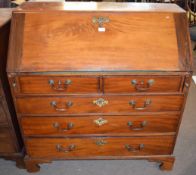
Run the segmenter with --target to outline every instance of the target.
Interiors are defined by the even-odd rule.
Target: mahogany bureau
[[[54,160],[77,159],[145,159],[160,163],[161,170],[171,170],[174,162],[173,152],[184,108],[192,74],[192,61],[190,41],[188,32],[186,15],[185,11],[175,5],[163,4],[150,4],[91,2],[70,2],[60,3],[28,2],[13,12],[7,71],[17,114],[26,148],[25,162],[28,172],[34,172],[39,170],[38,164]]]
[[[7,59],[8,43],[10,30],[10,26],[12,10],[8,8],[1,8],[0,11],[0,157],[3,158],[16,161],[16,165],[21,168],[24,166],[23,160],[22,147],[23,149],[22,139],[20,133],[16,115],[14,108],[14,105],[12,99],[6,72],[6,63]]]

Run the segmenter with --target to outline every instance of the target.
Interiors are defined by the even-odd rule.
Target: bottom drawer
[[[174,136],[154,136],[152,137],[112,137],[80,138],[35,138],[27,139],[26,143],[28,155],[31,157],[42,158],[69,158],[101,156],[127,156],[158,155],[168,155],[172,153],[174,141]]]
[[[12,142],[12,139],[8,128],[4,127],[1,127],[0,130],[0,154],[3,153],[13,153],[15,151],[14,146]]]

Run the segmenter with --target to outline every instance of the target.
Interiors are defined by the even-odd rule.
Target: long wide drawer
[[[145,75],[142,76],[108,76],[104,77],[104,92],[107,93],[123,93],[142,92],[178,92],[181,90],[182,80],[183,80],[182,76],[154,76],[150,75],[150,76]]]
[[[157,137],[153,137],[119,137],[114,138],[110,137],[102,138],[57,138],[50,139],[46,138],[35,138],[27,139],[26,142],[27,148],[27,152],[30,157],[43,158],[66,158],[82,157],[105,156],[127,156],[158,155],[166,155],[171,154],[174,142],[174,136],[165,136]]]
[[[183,103],[183,96],[173,95],[172,96],[166,95],[158,96],[93,96],[95,97],[89,96],[78,96],[44,97],[23,97],[17,98],[17,105],[18,113],[25,114],[65,114],[98,113],[122,113],[139,112],[143,111],[147,112],[170,111],[180,111]]]
[[[158,133],[175,132],[178,124],[178,120],[179,116],[177,115],[150,115],[148,116],[101,116],[103,117],[96,116],[74,117],[22,117],[21,122],[24,135],[27,136],[45,135],[50,136],[60,136],[72,134],[72,135],[77,134],[116,134],[114,135],[121,134],[137,134]]]
[[[100,87],[99,80],[97,77],[93,76],[82,76],[84,77],[76,76],[19,76],[18,79],[20,85],[19,87],[19,91],[20,93],[31,94],[38,93],[45,94],[50,93],[48,94],[57,93],[96,93],[98,92]]]

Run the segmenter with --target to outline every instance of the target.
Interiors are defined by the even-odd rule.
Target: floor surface
[[[196,175],[196,114],[195,110],[196,106],[196,84],[192,83],[188,97],[185,111],[175,149],[174,153],[176,158],[173,171],[169,172],[165,171],[160,171],[158,168],[158,164],[153,162],[149,162],[144,160],[107,160],[102,161],[98,160],[84,161],[55,161],[50,164],[45,164],[41,165],[41,170],[37,173],[33,173],[33,175]],[[31,174],[26,172],[26,170],[17,169],[13,161],[6,161],[0,158],[0,175],[24,175]]]

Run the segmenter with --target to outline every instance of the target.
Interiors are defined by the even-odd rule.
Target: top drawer
[[[98,77],[88,76],[82,76],[84,77],[76,76],[21,76],[17,78],[20,85],[18,89],[20,93],[33,93],[31,94],[38,93],[45,94],[50,93],[48,94],[57,93],[97,93],[99,90],[99,81]]]
[[[141,75],[135,75],[133,76],[114,76],[116,77],[110,76],[106,76],[104,79],[104,89],[105,93],[122,93],[141,92],[177,92],[181,90],[182,80],[183,80],[182,76],[161,76]]]
[[[99,76],[67,76],[61,75],[63,76],[49,75],[34,75],[32,76],[19,76],[16,83],[17,83],[15,88],[17,92],[27,94],[67,94],[72,93],[79,94],[98,93],[104,91],[104,93],[123,93],[146,92],[167,92],[169,93],[180,92],[182,88],[183,76],[178,76],[150,75],[141,75],[119,76],[103,76],[103,83]]]

